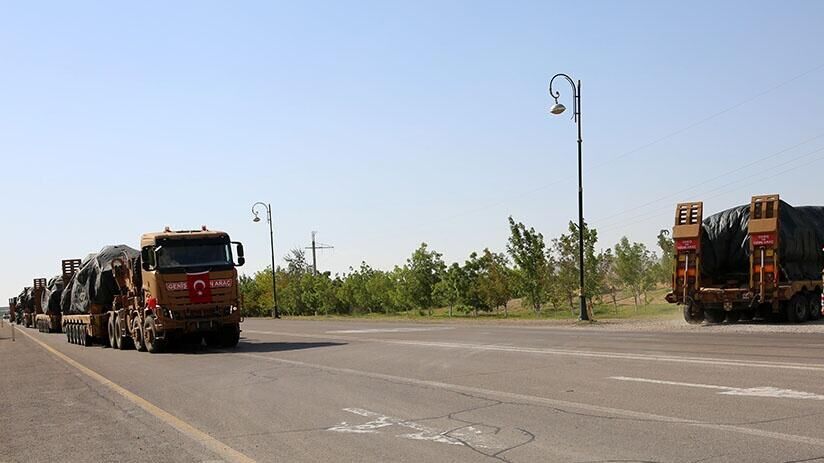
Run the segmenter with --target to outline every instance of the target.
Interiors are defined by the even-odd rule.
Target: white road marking
[[[824,395],[820,395],[812,393],[787,389],[782,389],[769,386],[764,386],[752,388],[744,388],[714,385],[679,382],[653,379],[615,376],[608,379],[656,384],[709,389],[720,390],[719,394],[726,395],[756,397],[775,398],[783,398],[805,400],[824,400]]]
[[[540,405],[586,411],[628,418],[632,418],[687,426],[746,435],[769,438],[786,442],[800,443],[824,448],[824,439],[769,431],[737,425],[726,425],[623,409],[595,405],[529,395],[419,379],[345,368],[334,367],[323,365],[271,357],[265,355],[249,353],[233,353],[237,356],[326,371],[363,377],[385,381],[440,389],[448,391],[467,393],[489,397],[494,397],[510,401],[519,401]],[[224,353],[232,354],[231,350]]]
[[[596,358],[677,363],[694,364],[729,367],[761,368],[787,370],[794,370],[824,372],[824,364],[792,363],[748,360],[741,360],[705,357],[695,357],[624,353],[589,351],[548,348],[537,348],[487,344],[480,344],[400,340],[338,336],[333,337],[329,336],[253,330],[244,330],[244,333],[303,338],[368,342],[425,347],[435,347],[449,349],[460,349],[523,353],[590,358]]]
[[[357,433],[361,434],[372,433],[379,433],[378,429],[394,426],[398,426],[412,430],[416,432],[398,435],[397,437],[415,440],[431,441],[441,443],[453,445],[465,445],[459,440],[448,436],[446,432],[441,432],[414,422],[381,414],[360,408],[346,408],[342,410],[371,419],[372,420],[362,424],[350,424],[345,421],[336,426],[331,427],[327,429],[329,431],[347,433]]]
[[[435,327],[417,328],[408,327],[404,328],[380,328],[368,329],[346,330],[340,330],[326,331],[326,333],[333,334],[360,334],[383,333],[399,333],[414,332],[437,331],[450,330],[455,328],[449,327]]]

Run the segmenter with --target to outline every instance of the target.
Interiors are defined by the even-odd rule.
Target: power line
[[[316,237],[317,231],[311,231],[311,246],[304,249],[312,249],[312,261],[313,275],[317,275],[317,270],[316,249],[332,249],[335,247],[333,246],[321,243],[316,243]]]
[[[766,180],[779,176],[796,169],[819,162],[824,160],[824,156],[820,156],[809,161],[757,179],[757,180],[721,192],[715,195],[703,198],[704,200],[716,198],[739,190],[745,187],[761,183]],[[613,224],[606,227],[602,227],[599,231],[607,231],[622,227],[631,222],[634,223],[641,222],[656,218],[665,211],[672,209],[668,207],[667,209],[659,209],[655,211],[650,211],[628,219],[624,222]],[[824,151],[824,146],[813,151],[780,164],[778,166],[785,165],[808,156]],[[737,180],[732,183],[738,183],[757,176],[758,173]],[[711,190],[706,193],[717,191],[731,185],[728,184]]]

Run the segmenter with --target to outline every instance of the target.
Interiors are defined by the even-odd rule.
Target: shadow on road
[[[234,350],[237,352],[278,352],[326,347],[332,347],[345,345],[348,343],[334,342],[251,342],[242,338],[241,341]]]
[[[348,343],[332,342],[256,342],[242,337],[237,347],[225,349],[224,348],[212,349],[201,343],[188,343],[180,341],[173,343],[167,347],[166,354],[214,354],[237,353],[255,353],[280,352],[338,346],[346,345]]]

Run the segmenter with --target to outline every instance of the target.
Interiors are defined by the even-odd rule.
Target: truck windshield
[[[224,267],[233,265],[230,244],[186,242],[171,244],[167,243],[160,246],[156,249],[157,263],[159,268],[164,269],[168,269],[198,267]]]

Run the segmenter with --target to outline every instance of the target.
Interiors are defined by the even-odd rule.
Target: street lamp
[[[553,90],[553,83],[556,78],[562,77],[568,81],[572,88],[573,98],[573,119],[576,123],[578,132],[578,181],[579,237],[579,275],[580,309],[580,320],[589,320],[586,301],[585,290],[584,249],[584,229],[583,206],[582,165],[582,147],[581,126],[580,99],[581,81],[577,80],[577,85],[568,75],[560,73],[552,77],[549,84],[549,92],[555,103],[550,109],[550,113],[557,115],[562,114],[567,108],[557,101],[561,93]]]
[[[267,221],[269,225],[270,231],[271,266],[273,293],[273,298],[274,306],[272,316],[276,319],[280,319],[277,296],[276,281],[275,259],[275,255],[273,235],[273,229],[271,209],[271,205],[261,202],[257,202],[252,206],[252,210],[254,217],[252,221],[256,223],[261,221],[256,210],[257,205],[265,208],[267,213]]]

